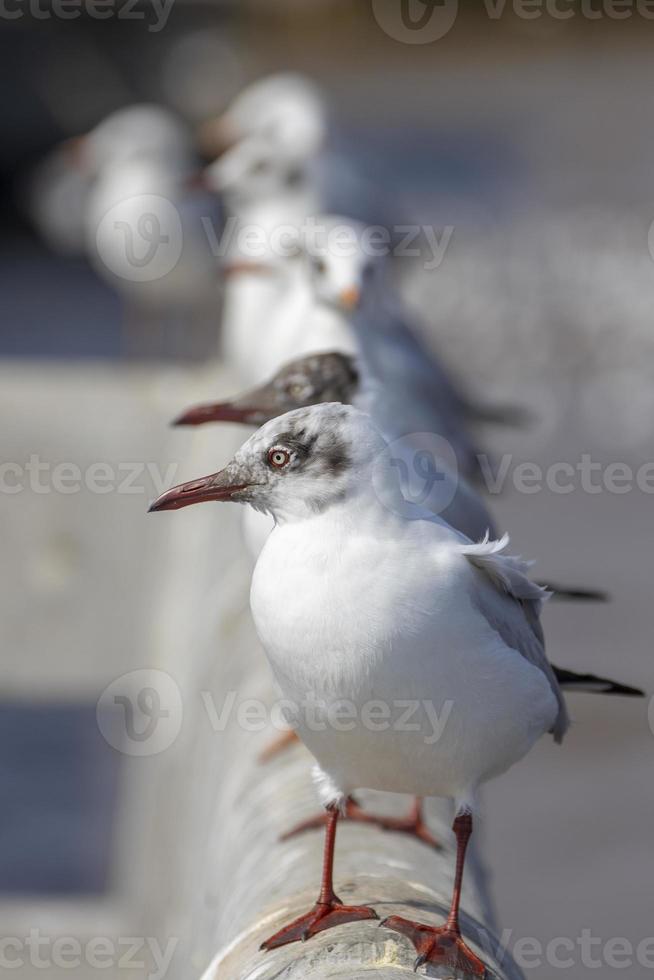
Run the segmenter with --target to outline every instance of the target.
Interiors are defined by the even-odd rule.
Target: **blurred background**
[[[527,406],[535,418],[527,429],[484,432],[485,445],[499,458],[510,453],[509,477],[490,503],[517,552],[538,560],[538,575],[574,579],[612,594],[607,605],[553,605],[544,613],[549,652],[556,662],[652,689],[651,588],[654,467],[639,486],[635,476],[654,459],[654,264],[649,245],[654,214],[654,24],[646,4],[475,5],[312,0],[104,3],[7,0],[0,15],[0,101],[4,137],[0,144],[1,267],[0,400],[3,415],[1,604],[5,638],[0,730],[0,890],[4,936],[25,941],[35,927],[52,942],[63,936],[87,944],[89,937],[168,936],[176,873],[168,858],[175,804],[167,790],[167,753],[140,759],[119,752],[97,701],[115,677],[163,662],[158,645],[166,642],[183,664],[183,633],[162,587],[169,545],[145,517],[147,501],[175,479],[186,441],[165,426],[200,387],[208,394],[206,367],[219,349],[221,292],[218,274],[157,304],[133,295],[88,253],[84,230],[92,176],[73,167],[78,136],[130,102],[155,102],[169,108],[189,136],[194,168],[209,160],[192,136],[254,78],[276,71],[303,71],[321,87],[329,111],[329,150],[354,168],[362,186],[389,223],[431,225],[447,244],[437,268],[426,270],[420,260],[397,259],[392,270],[429,343],[468,389]],[[651,884],[654,871],[654,743],[645,702],[578,698],[570,699],[575,724],[563,749],[543,741],[526,761],[486,789],[482,847],[507,945],[532,937],[543,945],[561,936],[573,943],[555,950],[573,977],[650,976],[654,966]],[[578,465],[585,453],[597,466],[594,489],[520,491],[512,477],[519,463]],[[17,978],[43,975],[31,948],[4,945],[2,971],[20,956]],[[96,463],[111,468],[102,492],[75,484]],[[602,478],[612,463],[626,464],[631,486],[607,487]],[[557,964],[535,955],[526,975],[536,980],[557,976]],[[223,219],[219,202],[206,195],[197,206],[219,232]],[[421,15],[435,16],[434,37],[418,39]],[[632,945],[631,961],[604,944],[622,937]],[[149,970],[126,961],[114,975],[145,977]],[[71,975],[61,948],[49,972]],[[98,970],[83,960],[75,975],[93,977]],[[601,939],[588,955],[583,930]]]

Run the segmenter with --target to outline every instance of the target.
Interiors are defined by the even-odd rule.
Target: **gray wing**
[[[564,699],[553,669],[546,656],[544,637],[540,619],[540,612],[543,602],[548,596],[547,592],[527,577],[528,564],[516,558],[499,554],[509,541],[506,535],[499,541],[483,541],[478,544],[464,546],[463,553],[468,560],[483,576],[473,598],[478,609],[507,646],[515,650],[545,675],[557,700],[558,712],[552,733],[557,742],[561,741],[570,723]]]

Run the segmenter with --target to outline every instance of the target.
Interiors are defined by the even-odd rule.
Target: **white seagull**
[[[328,403],[287,413],[257,430],[222,471],[164,492],[151,506],[152,511],[175,509],[200,501],[235,500],[272,513],[276,523],[259,558],[252,580],[251,605],[256,628],[284,697],[296,707],[292,723],[318,762],[317,781],[328,815],[322,887],[315,907],[262,944],[266,950],[308,937],[340,923],[377,917],[371,907],[347,907],[335,894],[332,875],[336,827],[340,810],[358,788],[452,798],[456,808],[457,860],[450,911],[444,925],[435,927],[394,916],[382,924],[409,937],[418,952],[417,964],[437,962],[479,977],[487,968],[466,943],[459,928],[459,903],[466,847],[471,835],[479,785],[517,763],[547,731],[560,743],[570,722],[553,668],[546,657],[539,615],[545,592],[528,579],[526,562],[502,554],[509,538],[474,544],[436,516],[402,500],[383,438],[368,416],[347,405]],[[401,724],[395,710],[408,702],[415,706],[412,730]],[[385,705],[387,725],[370,724],[369,706],[373,703]],[[332,724],[344,704],[354,725]],[[446,721],[434,738],[433,713]]]
[[[224,233],[222,264],[226,278],[222,325],[222,342],[225,355],[246,382],[258,380],[253,368],[253,358],[258,350],[262,320],[279,302],[280,281],[268,274],[270,265],[275,264],[289,234],[295,235],[305,218],[321,209],[321,195],[315,179],[315,166],[326,136],[326,118],[322,99],[315,85],[300,74],[284,73],[260,79],[244,89],[218,120],[209,121],[203,128],[200,138],[207,150],[221,151],[213,163],[204,170],[204,186],[222,196],[228,215]]]

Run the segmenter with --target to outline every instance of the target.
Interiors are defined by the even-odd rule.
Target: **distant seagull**
[[[267,274],[267,266],[278,257],[276,242],[282,247],[290,232],[296,233],[306,217],[322,209],[321,191],[317,183],[315,169],[326,135],[326,116],[322,98],[316,86],[304,76],[292,73],[282,73],[260,79],[248,86],[235,98],[222,117],[207,122],[201,130],[200,141],[206,152],[217,158],[204,169],[203,185],[222,196],[227,214],[221,250],[222,266],[226,276],[222,329],[222,343],[225,356],[246,383],[257,379],[253,371],[253,360],[260,340],[262,318],[277,306],[281,282]]]
[[[340,810],[359,787],[454,799],[457,858],[450,912],[444,925],[437,928],[393,915],[382,924],[409,937],[419,954],[415,966],[431,962],[486,977],[485,963],[469,948],[460,931],[459,906],[466,847],[471,835],[479,785],[517,763],[547,731],[560,743],[569,724],[563,696],[545,652],[539,617],[545,592],[527,578],[525,562],[502,555],[509,538],[474,544],[437,517],[401,500],[395,468],[388,465],[385,442],[368,416],[347,405],[329,403],[288,413],[262,426],[221,472],[167,490],[151,506],[151,510],[177,509],[203,500],[235,500],[273,513],[276,525],[259,558],[252,581],[251,604],[255,624],[284,697],[297,707],[293,723],[318,762],[317,783],[329,815],[321,890],[314,908],[265,941],[263,948],[272,949],[346,922],[378,917],[369,906],[348,907],[335,894],[332,875],[336,828]],[[367,724],[367,706],[374,700],[388,706],[388,727]],[[329,720],[344,702],[354,710],[355,726],[332,725]],[[415,705],[413,730],[399,724],[393,709],[408,702]],[[434,738],[433,712],[446,721]],[[301,710],[308,698],[312,706],[310,721]]]
[[[215,204],[209,195],[189,186],[190,177],[196,170],[193,147],[185,127],[170,110],[154,104],[134,104],[114,112],[78,141],[77,156],[80,168],[92,178],[85,216],[87,251],[97,272],[138,308],[165,312],[192,307],[216,284],[215,259],[202,219],[216,218]]]

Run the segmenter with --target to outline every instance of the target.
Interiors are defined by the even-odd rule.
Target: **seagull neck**
[[[334,523],[345,528],[366,522],[380,504],[369,471],[365,474],[358,474],[357,479],[342,483],[341,487],[333,484],[309,497],[275,502],[271,509],[275,522],[278,526],[307,522]]]

